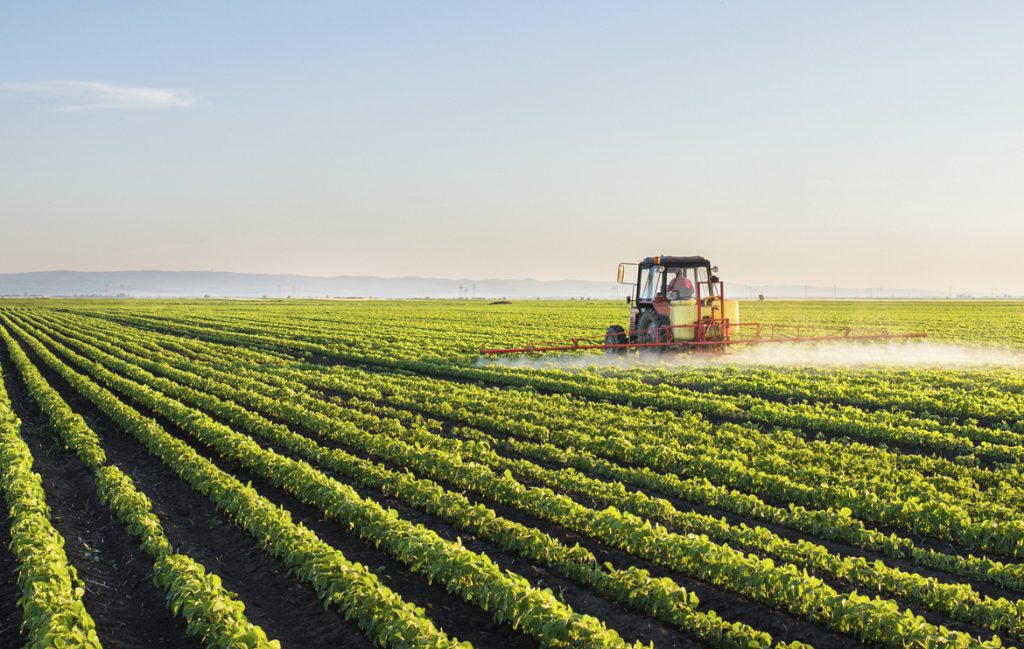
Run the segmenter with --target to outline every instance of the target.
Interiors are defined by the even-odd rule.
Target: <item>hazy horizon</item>
[[[656,254],[700,254],[719,265],[723,279],[752,284],[909,287],[943,292],[1024,293],[1024,267],[1018,261],[1024,236],[1024,64],[1024,5],[1007,2],[967,3],[591,3],[476,5],[467,3],[301,4],[185,2],[168,7],[113,3],[7,6],[0,28],[0,172],[0,224],[6,240],[0,273],[55,270],[155,269],[333,276],[350,275],[611,280],[617,264]]]
[[[8,274],[0,273],[0,297],[21,296],[210,297],[339,297],[431,298],[508,297],[517,299],[550,298],[622,299],[633,290],[632,285],[616,285],[612,280],[594,281],[577,279],[539,280],[532,278],[447,277],[407,276],[396,277],[347,275],[329,276],[236,273],[211,271],[176,271],[146,270],[105,272],[56,270]],[[818,284],[788,285],[762,285],[746,283],[739,279],[725,282],[726,293],[737,298],[756,299],[761,296],[777,299],[961,299],[1020,299],[1023,295],[986,291],[969,291],[957,293],[904,286],[860,287],[825,286]]]

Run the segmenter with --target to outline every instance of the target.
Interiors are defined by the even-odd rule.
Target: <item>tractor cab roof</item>
[[[701,267],[710,267],[710,261],[703,257],[699,256],[660,256],[656,257],[648,257],[642,260],[639,265],[642,269],[657,264],[670,267],[682,267],[686,268]]]

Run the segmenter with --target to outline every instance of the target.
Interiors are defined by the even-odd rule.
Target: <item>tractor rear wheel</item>
[[[606,335],[604,341],[604,345],[616,345],[628,343],[628,338],[623,327],[616,325],[611,325],[606,331]],[[605,354],[610,355],[622,355],[627,349],[623,347],[618,347],[614,348],[608,348],[604,349]]]
[[[638,332],[638,342],[643,343],[661,343],[669,341],[667,332],[664,328],[666,325],[661,316],[652,310],[648,310],[641,315],[637,326]],[[660,351],[662,348],[654,347],[646,348],[647,351]]]

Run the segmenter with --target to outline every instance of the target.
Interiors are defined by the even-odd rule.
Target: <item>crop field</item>
[[[572,337],[624,322],[627,308],[619,302],[309,301],[4,300],[0,304],[0,538],[0,647],[562,647],[991,647],[1024,646],[1024,303],[1011,301],[743,302],[744,319],[848,325],[885,323],[894,330],[925,331],[927,341],[821,349],[772,348],[767,357],[741,351],[715,361],[681,357],[606,360],[600,353],[550,358],[480,359],[478,349]]]

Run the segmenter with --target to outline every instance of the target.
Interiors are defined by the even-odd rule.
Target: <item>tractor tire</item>
[[[637,337],[639,343],[659,343],[668,342],[668,334],[664,328],[668,324],[663,317],[652,310],[648,310],[643,313],[639,319],[637,328],[638,330]],[[661,352],[664,348],[659,347],[641,347],[641,351],[656,352]]]
[[[618,325],[611,325],[606,331],[606,335],[604,341],[604,345],[623,344],[627,344],[629,341],[624,329]],[[604,354],[618,356],[624,354],[628,348],[619,347],[621,348],[608,348],[604,349]]]

